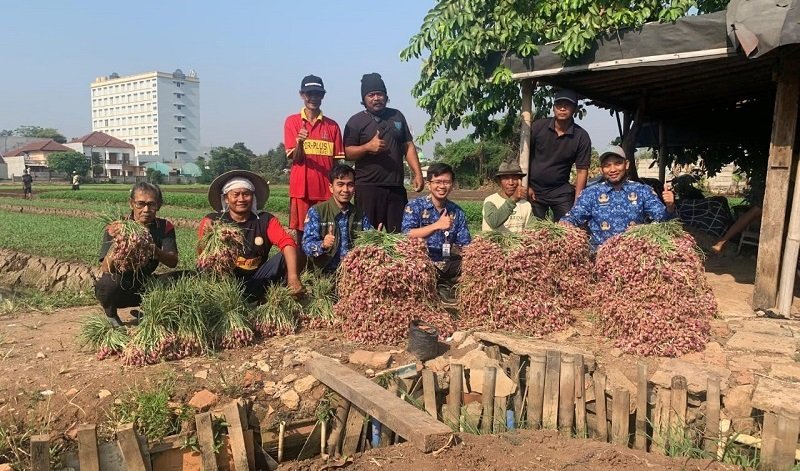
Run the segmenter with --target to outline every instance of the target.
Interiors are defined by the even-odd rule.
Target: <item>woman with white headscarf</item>
[[[238,258],[234,275],[243,281],[245,292],[249,300],[259,300],[263,295],[268,284],[285,281],[295,296],[301,294],[303,289],[299,279],[299,269],[296,242],[289,236],[276,217],[265,211],[260,211],[266,203],[269,193],[268,183],[257,174],[244,170],[233,170],[220,175],[211,183],[208,194],[209,202],[216,212],[208,214],[200,223],[199,235],[201,239],[207,225],[214,221],[220,221],[236,225],[242,230],[245,241],[243,254]],[[268,259],[269,253],[273,245],[279,249],[278,253]]]

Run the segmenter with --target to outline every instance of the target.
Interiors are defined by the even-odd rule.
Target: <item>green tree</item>
[[[512,81],[510,71],[501,64],[502,57],[513,54],[525,58],[536,56],[538,44],[559,40],[558,52],[566,59],[576,57],[587,51],[595,38],[604,33],[611,33],[618,29],[640,26],[648,21],[673,21],[684,15],[694,6],[702,13],[724,9],[728,0],[641,0],[630,2],[611,0],[574,0],[552,1],[520,0],[439,0],[425,17],[418,33],[411,38],[408,47],[399,54],[403,60],[422,59],[420,77],[412,90],[418,105],[430,115],[420,142],[428,141],[438,129],[455,130],[463,126],[473,126],[475,138],[490,136],[496,133],[510,133],[513,125],[510,120],[496,121],[494,117],[510,112],[515,114],[520,107],[519,87]],[[539,89],[535,98],[538,110],[548,109],[544,90]]]
[[[271,149],[266,153],[255,157],[252,162],[252,170],[272,182],[284,182],[288,180],[284,171],[289,165],[289,160],[287,159],[285,147],[283,143],[279,143],[276,147]]]
[[[211,150],[208,164],[211,175],[215,177],[225,172],[236,169],[251,170],[251,160],[257,156],[242,143],[236,143],[231,147],[218,147]]]
[[[79,152],[72,151],[70,152],[56,152],[49,154],[47,158],[49,167],[51,171],[60,172],[69,175],[75,172],[79,175],[86,175],[91,168],[91,162],[85,155]]]
[[[494,173],[502,162],[516,157],[516,150],[514,146],[498,138],[476,140],[470,136],[454,142],[448,138],[445,144],[437,143],[434,148],[434,156],[435,160],[449,164],[453,167],[459,187],[464,188],[477,188],[492,181]]]
[[[24,125],[19,127],[14,131],[14,135],[24,137],[31,137],[52,139],[59,143],[66,143],[66,137],[61,134],[54,128],[44,128],[37,126]]]
[[[146,178],[149,183],[157,184],[161,184],[164,180],[164,174],[160,171],[156,169],[152,168],[147,168],[146,173]]]

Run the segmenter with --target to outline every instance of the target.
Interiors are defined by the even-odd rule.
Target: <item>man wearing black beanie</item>
[[[410,168],[415,191],[422,191],[424,183],[415,144],[404,116],[400,111],[386,106],[388,99],[386,87],[380,75],[375,72],[363,76],[361,82],[361,98],[365,109],[351,117],[346,124],[343,135],[346,159],[355,162],[356,205],[376,228],[380,223],[388,232],[400,232],[404,208],[407,203],[407,196],[404,184],[404,157]]]

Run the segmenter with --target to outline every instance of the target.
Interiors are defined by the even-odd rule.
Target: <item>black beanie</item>
[[[361,98],[365,97],[370,92],[380,91],[386,94],[387,92],[385,84],[381,77],[379,73],[370,73],[362,76],[361,83]]]

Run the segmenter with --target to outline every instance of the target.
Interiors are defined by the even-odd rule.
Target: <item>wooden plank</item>
[[[489,358],[495,360],[499,363],[502,361],[502,357],[499,346],[494,345],[484,347],[484,351]]]
[[[752,305],[754,309],[762,308],[767,309],[775,308],[778,285],[779,273],[787,208],[793,147],[797,122],[799,91],[797,84],[800,80],[800,65],[797,60],[787,60],[781,63],[781,68],[778,72],[778,81],[774,107],[765,192],[763,202],[761,225]]]
[[[521,384],[522,371],[521,366],[522,363],[519,355],[513,353],[508,356],[507,363],[507,368],[511,378],[517,387],[512,400],[513,406],[515,427],[519,427],[519,423],[522,419],[524,406],[523,395]]]
[[[334,417],[330,435],[328,441],[327,453],[332,457],[340,455],[340,444],[346,422],[351,404],[340,396],[336,395],[337,406],[336,413]]]
[[[497,434],[507,431],[507,410],[508,396],[494,396],[493,429],[493,433]]]
[[[635,435],[634,445],[636,449],[643,450],[647,450],[647,425],[648,421],[647,414],[648,384],[648,379],[647,364],[641,361],[638,365],[638,372],[636,410]]]
[[[558,351],[547,351],[546,356],[545,380],[543,405],[542,424],[543,428],[550,429],[557,429],[557,424],[559,397],[561,358],[561,353]]]
[[[341,450],[342,456],[351,456],[357,452],[364,426],[364,422],[366,418],[366,414],[355,406],[351,405],[345,427],[344,432],[344,437]]]
[[[595,432],[595,436],[601,441],[606,442],[608,441],[608,433],[606,401],[606,376],[604,372],[598,371],[593,375],[595,396],[595,410],[597,418],[597,424]]]
[[[247,453],[248,470],[255,470],[255,447],[254,449],[255,441],[254,434],[253,430],[248,429],[244,431],[244,437],[246,453]],[[303,458],[297,458],[300,459],[305,459]],[[301,454],[302,456],[302,449]]]
[[[491,391],[495,391],[496,375],[496,368],[492,366],[485,366],[483,372],[484,372],[482,402],[481,427],[481,432],[485,434],[489,434],[493,432],[494,408],[494,396]]]
[[[559,432],[563,435],[571,437],[574,418],[575,380],[575,364],[573,355],[563,355],[561,361],[559,385],[558,425]]]
[[[798,416],[789,414],[782,411],[778,416],[777,439],[774,467],[778,471],[788,471],[792,470],[795,464],[795,457],[797,446],[798,434],[800,434],[800,420]]]
[[[612,410],[612,442],[618,445],[627,447],[630,440],[629,426],[630,414],[630,394],[626,389],[618,388],[614,390]]]
[[[688,391],[687,393],[688,385],[685,376],[674,376],[672,380],[670,391],[670,406],[672,413],[669,420],[669,436],[676,434],[678,439],[683,436],[687,424],[686,417],[687,411]]]
[[[590,371],[593,371],[596,363],[596,358],[591,352],[574,346],[521,336],[506,334],[495,332],[475,332],[472,336],[484,343],[489,343],[501,346],[508,350],[521,356],[530,356],[536,353],[545,353],[551,350],[560,352],[563,354],[580,354],[584,355],[584,363]]]
[[[535,353],[529,356],[530,361],[530,365],[528,369],[528,377],[527,381],[528,387],[527,410],[527,423],[529,428],[536,429],[541,428],[542,422],[546,365],[546,355],[542,353]]]
[[[763,426],[761,432],[762,443],[760,460],[761,466],[765,469],[770,469],[777,464],[777,452],[778,430],[778,418],[777,414],[770,412],[765,412],[763,418]]]
[[[720,408],[721,404],[720,397],[720,379],[715,376],[710,376],[708,382],[706,400],[706,410],[704,440],[704,449],[708,452],[712,453],[716,451],[718,446],[720,425]]]
[[[586,408],[585,385],[585,371],[583,355],[576,355],[575,360],[575,433],[578,438],[584,438],[588,436],[588,432],[586,420]]]
[[[50,444],[48,435],[35,435],[30,438],[30,454],[32,471],[50,471]]]
[[[316,455],[320,448],[320,442],[322,439],[322,431],[321,422],[318,421],[315,425],[312,431],[308,436],[300,451],[300,452],[296,459],[300,461],[313,458]]]
[[[146,471],[147,469],[139,442],[133,424],[124,424],[117,431],[117,436],[118,442],[125,464],[127,470],[132,471]]]
[[[437,388],[436,379],[434,371],[430,369],[423,369],[422,374],[424,403],[426,411],[434,418],[438,419]]]
[[[455,430],[459,430],[462,399],[463,393],[463,365],[452,363],[450,365],[450,376],[449,391],[447,405],[447,409],[448,413],[445,419],[445,423]]]
[[[659,388],[654,409],[653,428],[653,438],[651,446],[651,451],[664,453],[666,449],[666,444],[668,436],[671,411],[670,403],[671,391],[663,388]]]
[[[196,433],[198,443],[201,455],[203,471],[213,471],[218,469],[214,445],[213,427],[211,413],[205,412],[195,415]]]
[[[81,425],[77,428],[78,456],[81,471],[100,471],[96,426],[93,424],[90,425]]]
[[[227,427],[234,467],[234,471],[246,471],[249,469],[247,448],[245,443],[244,434],[244,430],[238,403],[233,400],[223,408],[223,413],[228,427]]]
[[[395,396],[360,374],[328,358],[319,357],[309,360],[306,364],[307,370],[316,378],[370,416],[387,425],[398,435],[413,443],[417,448],[426,453],[436,450],[446,445],[452,436],[450,428]]]

